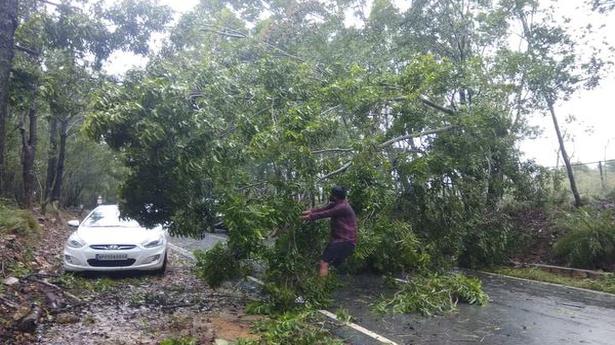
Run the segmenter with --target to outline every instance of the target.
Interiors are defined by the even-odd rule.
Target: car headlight
[[[143,245],[146,248],[153,248],[161,246],[163,243],[163,238],[162,236],[157,239],[144,242]]]
[[[67,242],[67,246],[73,248],[80,248],[84,246],[86,244],[75,234],[74,234],[70,236]]]

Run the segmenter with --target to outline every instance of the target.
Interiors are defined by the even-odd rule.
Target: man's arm
[[[319,219],[332,217],[342,215],[345,211],[345,205],[341,203],[337,203],[339,204],[334,204],[334,206],[324,210],[318,212],[314,212],[310,213],[307,217],[308,220],[315,220]]]
[[[304,220],[309,220],[308,218],[311,213],[315,213],[324,211],[329,209],[336,205],[335,204],[334,202],[330,202],[326,205],[322,207],[310,209],[302,212],[302,214],[301,218]]]
[[[310,213],[315,213],[324,211],[330,209],[335,206],[335,203],[333,202],[329,202],[328,204],[322,207],[318,208],[309,209]]]

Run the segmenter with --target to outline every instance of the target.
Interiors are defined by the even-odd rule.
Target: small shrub
[[[38,235],[40,227],[37,221],[29,211],[17,209],[0,204],[0,233],[5,234],[13,234],[28,237],[34,237]]]
[[[555,256],[567,264],[575,267],[592,268],[607,268],[615,262],[615,223],[613,219],[613,212],[608,210],[601,211],[589,209],[580,209],[566,215],[558,224],[568,232],[556,242],[554,246],[554,252]]]
[[[464,267],[478,267],[501,264],[514,247],[514,235],[511,229],[511,224],[509,216],[504,213],[499,212],[494,214],[486,214],[479,217],[471,223],[467,232],[463,239],[463,249],[459,258],[459,264]]]
[[[197,276],[205,280],[210,287],[215,288],[219,287],[224,281],[230,280],[236,278],[241,275],[241,270],[239,261],[237,260],[228,246],[224,244],[218,243],[212,249],[205,251],[198,250],[194,252],[195,257],[197,261],[195,269]]]
[[[257,340],[240,340],[235,344],[240,345],[285,345],[289,344],[302,345],[342,345],[343,342],[334,338],[322,327],[320,327],[314,311],[310,310],[296,312],[287,312],[275,318],[263,321],[257,324],[256,329],[261,338]]]
[[[400,290],[390,299],[383,298],[375,305],[375,309],[380,312],[391,310],[395,312],[402,313],[418,312],[426,316],[450,312],[456,310],[456,306],[459,301],[471,304],[485,305],[488,301],[488,297],[482,289],[481,282],[477,278],[469,277],[459,274],[450,274],[448,275],[432,275],[415,277],[407,283],[403,283]]]

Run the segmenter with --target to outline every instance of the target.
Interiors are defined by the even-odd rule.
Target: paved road
[[[458,313],[430,318],[414,314],[390,314],[382,315],[372,312],[371,306],[381,294],[392,293],[377,276],[342,276],[344,286],[335,293],[336,304],[330,310],[334,311],[338,308],[344,308],[351,314],[355,323],[401,344],[494,344],[505,345],[606,344],[615,345],[615,296],[491,275],[475,272],[492,301],[484,307],[460,304]],[[172,243],[190,250],[207,248],[224,239],[219,235],[208,235],[203,240],[171,239]],[[362,345],[380,344],[376,341],[344,327],[335,332],[353,344]]]
[[[402,344],[458,344],[462,343],[543,345],[558,344],[615,344],[615,296],[588,292],[544,284],[488,275],[480,273],[473,273],[480,278],[492,301],[484,307],[461,304],[457,313],[433,318],[428,318],[413,314],[393,314],[381,315],[371,312],[371,304],[376,301],[379,295],[388,291],[380,278],[372,276],[347,277],[346,285],[336,293],[337,306],[348,310],[355,318],[357,323]]]
[[[195,239],[187,237],[171,237],[170,242],[175,245],[185,249],[189,251],[200,250],[206,250],[212,247],[219,242],[226,241],[227,236],[223,234],[213,233],[206,233],[202,239]]]

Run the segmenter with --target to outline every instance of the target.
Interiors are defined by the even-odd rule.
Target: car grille
[[[88,259],[87,261],[90,266],[95,267],[124,267],[131,266],[136,261],[135,259],[117,260],[106,260]]]
[[[115,244],[107,244],[103,245],[91,245],[90,248],[98,250],[127,250],[132,249],[136,247],[136,245],[129,245],[123,244],[119,245]]]

